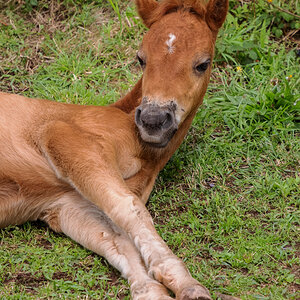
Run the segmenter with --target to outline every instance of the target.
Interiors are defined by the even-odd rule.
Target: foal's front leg
[[[44,138],[41,142],[41,147],[46,157],[58,176],[62,177],[78,190],[81,194],[99,207],[113,222],[127,233],[138,248],[145,263],[152,275],[175,293],[177,299],[211,299],[207,290],[194,279],[190,275],[183,262],[174,255],[155,230],[150,214],[138,197],[130,192],[119,172],[114,155],[114,149],[103,140],[94,141],[91,137],[82,134],[64,122],[56,122],[45,133]]]
[[[119,228],[101,211],[92,203],[84,198],[74,191],[66,193],[46,210],[41,218],[48,223],[50,227],[56,231],[61,231],[71,238],[85,247],[106,258],[110,264],[120,271],[124,278],[128,279],[130,284],[131,296],[133,300],[172,300],[165,287],[148,275],[139,253],[135,246],[126,234]]]

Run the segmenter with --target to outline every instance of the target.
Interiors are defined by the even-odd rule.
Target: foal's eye
[[[144,60],[138,55],[137,54],[137,58],[142,68],[144,68],[146,64]]]
[[[202,73],[205,71],[206,71],[210,64],[210,60],[209,60],[205,62],[197,65],[196,66],[195,68],[197,72]]]

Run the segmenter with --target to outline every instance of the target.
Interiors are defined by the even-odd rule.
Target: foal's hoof
[[[210,294],[208,290],[204,287],[200,285],[195,285],[193,286],[187,287],[182,290],[177,296],[176,299],[181,300],[211,300]]]

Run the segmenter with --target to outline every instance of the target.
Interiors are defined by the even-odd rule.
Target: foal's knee
[[[41,214],[40,219],[47,223],[50,228],[56,232],[62,232],[61,226],[60,215],[61,207],[55,207],[47,209]]]

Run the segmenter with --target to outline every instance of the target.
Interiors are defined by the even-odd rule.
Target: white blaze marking
[[[175,42],[176,36],[174,34],[170,33],[169,35],[169,39],[166,42],[167,47],[168,45],[168,51],[170,54],[174,53],[175,47],[173,45],[174,40]]]

